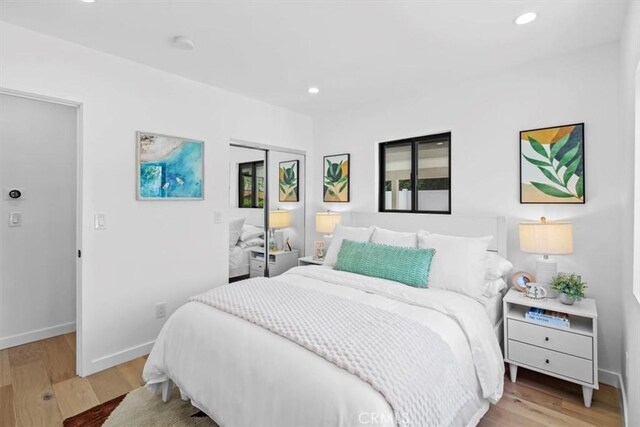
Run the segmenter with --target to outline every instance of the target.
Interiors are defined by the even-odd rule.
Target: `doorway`
[[[76,372],[80,371],[78,364],[80,347],[79,303],[80,279],[80,220],[81,216],[80,189],[80,142],[81,104],[8,90],[0,89],[0,228],[0,349],[10,348],[24,344],[78,331],[73,350],[76,354]]]

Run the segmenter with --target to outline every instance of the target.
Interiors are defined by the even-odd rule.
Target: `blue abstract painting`
[[[138,200],[174,199],[203,199],[203,142],[199,141],[176,137],[148,133],[138,132]]]

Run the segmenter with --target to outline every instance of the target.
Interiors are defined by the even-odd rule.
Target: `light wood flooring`
[[[64,419],[142,386],[141,374],[145,361],[143,357],[84,378],[75,376],[75,333],[61,336],[0,351],[0,427],[18,426],[23,427],[60,426]],[[588,409],[583,406],[580,386],[522,369],[518,369],[518,382],[512,384],[505,376],[505,393],[499,403],[491,408],[479,424],[483,427],[506,426],[530,427],[545,426],[622,426],[618,389],[601,384],[600,390],[594,393],[592,408]]]
[[[75,333],[72,333],[0,351],[0,427],[20,426],[33,427],[61,426],[64,419],[142,386],[142,370],[146,359],[142,357],[84,378],[75,375]]]

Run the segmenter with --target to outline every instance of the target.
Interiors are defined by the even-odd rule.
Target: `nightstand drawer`
[[[250,269],[253,270],[264,270],[265,263],[264,262],[264,261],[253,259],[250,262]]]
[[[509,360],[573,379],[587,383],[593,383],[593,365],[592,361],[554,351],[541,348],[511,340],[508,340],[508,356]]]
[[[264,270],[262,269],[257,270],[255,269],[251,269],[250,272],[250,277],[264,277]]]
[[[570,332],[532,324],[512,319],[508,319],[507,331],[508,335],[508,339],[514,340],[533,345],[588,359],[593,359],[593,339],[591,337]]]

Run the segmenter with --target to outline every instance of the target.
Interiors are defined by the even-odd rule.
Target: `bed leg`
[[[162,399],[165,403],[169,401],[170,400],[172,391],[173,385],[172,381],[169,379],[162,383],[161,387]]]

